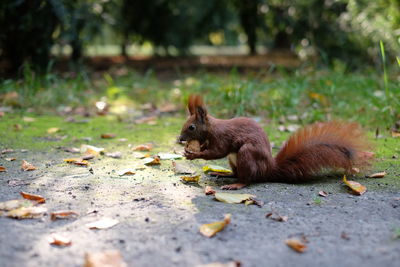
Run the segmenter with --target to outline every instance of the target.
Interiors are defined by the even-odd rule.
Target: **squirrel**
[[[186,149],[184,155],[188,160],[199,159],[211,160],[223,158],[227,156],[233,172],[233,176],[238,178],[238,183],[222,186],[221,189],[232,190],[240,189],[251,183],[262,182],[278,182],[293,183],[307,181],[324,169],[343,169],[346,174],[354,173],[355,167],[361,167],[368,164],[369,158],[364,151],[370,146],[358,123],[350,123],[333,121],[331,122],[315,123],[299,130],[288,139],[275,157],[272,156],[271,145],[263,129],[252,118],[241,117],[225,120],[212,117],[208,113],[201,96],[197,95],[189,95],[188,108],[190,116],[184,125],[178,138],[180,142],[196,140],[200,143],[201,149],[197,152]]]

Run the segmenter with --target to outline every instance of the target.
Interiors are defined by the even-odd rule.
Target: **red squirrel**
[[[238,179],[238,183],[223,186],[222,189],[233,190],[239,189],[251,183],[260,182],[287,182],[291,183],[307,181],[324,169],[342,169],[347,173],[352,173],[353,168],[365,165],[368,161],[362,151],[370,147],[365,137],[357,123],[332,122],[316,123],[299,130],[287,140],[274,159],[272,155],[270,143],[264,131],[254,120],[244,117],[235,118],[226,120],[215,118],[208,114],[201,95],[190,95],[188,103],[188,108],[190,116],[182,128],[179,141],[187,141],[196,140],[200,142],[202,148],[198,153],[185,149],[185,157],[190,160],[197,159],[213,160],[222,158],[227,156],[234,175]]]

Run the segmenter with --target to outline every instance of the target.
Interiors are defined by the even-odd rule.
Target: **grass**
[[[67,105],[71,107],[90,104],[104,95],[109,101],[127,100],[134,105],[153,103],[159,106],[172,102],[181,105],[191,92],[204,95],[211,113],[224,118],[241,115],[265,118],[272,121],[287,121],[289,115],[298,115],[297,123],[304,124],[322,120],[339,119],[357,121],[372,129],[377,127],[388,128],[398,119],[395,111],[400,111],[400,85],[393,79],[388,79],[388,71],[385,67],[384,85],[379,73],[346,73],[335,71],[310,71],[300,70],[290,74],[284,73],[253,72],[243,75],[234,70],[227,74],[215,74],[201,71],[189,74],[173,73],[165,77],[158,77],[156,73],[149,71],[143,74],[137,73],[123,67],[106,73],[96,73],[89,75],[85,73],[61,75],[52,73],[40,78],[26,68],[23,80],[5,80],[0,83],[0,93],[18,92],[18,99],[3,99],[3,105],[11,104],[24,110],[31,108],[40,113],[52,112]]]

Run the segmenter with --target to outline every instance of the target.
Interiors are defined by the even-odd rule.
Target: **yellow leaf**
[[[348,181],[345,175],[343,178],[343,181],[355,194],[360,195],[364,194],[366,192],[367,188],[359,183],[354,181]]]
[[[181,179],[183,182],[198,183],[200,179],[200,175],[195,175],[193,176],[182,176]]]
[[[200,231],[203,235],[207,237],[211,237],[215,235],[217,233],[223,230],[230,222],[231,218],[231,214],[226,214],[224,220],[208,224],[204,224],[201,226],[200,227]]]
[[[41,217],[46,211],[47,213],[47,208],[43,207],[38,207],[32,206],[34,207],[21,207],[10,211],[6,213],[6,216],[9,217],[17,219],[25,219],[36,218]]]
[[[251,199],[256,197],[256,196],[249,194],[242,194],[228,193],[224,193],[218,192],[214,195],[217,200],[226,203],[233,204],[237,204],[242,203],[248,200],[253,200]]]
[[[299,253],[303,253],[307,248],[307,247],[304,243],[299,240],[295,239],[288,239],[285,241],[288,246],[294,250]]]
[[[60,128],[54,127],[50,127],[52,128],[47,129],[47,132],[48,134],[52,134],[56,133],[60,131]]]
[[[232,171],[223,167],[215,165],[205,165],[207,166],[203,166],[203,171],[206,173],[210,172],[227,173],[231,174],[232,172]]]
[[[92,155],[97,156],[104,153],[105,149],[103,148],[93,146],[89,145],[81,145],[81,147],[80,152]]]

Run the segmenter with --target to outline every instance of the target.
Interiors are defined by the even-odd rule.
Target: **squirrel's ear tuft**
[[[190,95],[188,101],[188,106],[187,106],[190,113],[190,115],[196,114],[195,113],[195,104],[196,96],[194,95]]]
[[[200,95],[196,95],[195,98],[195,111],[196,117],[201,123],[205,123],[205,122],[207,119],[207,110],[205,106],[202,98]]]

